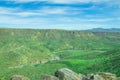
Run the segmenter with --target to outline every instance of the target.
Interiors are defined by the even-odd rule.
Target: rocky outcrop
[[[118,80],[118,77],[117,79],[116,75],[109,73],[102,72],[102,73],[89,74],[84,77],[84,80]]]
[[[29,78],[19,75],[14,75],[9,79],[12,80],[31,80]]]
[[[65,68],[61,68],[63,69],[60,69],[55,72],[55,76],[59,78],[59,80],[120,80],[120,78],[116,77],[116,75],[111,73],[102,72],[91,74],[84,75],[82,74],[78,74],[69,69]]]
[[[46,75],[45,73],[45,75],[41,75],[40,80],[120,80],[120,77],[118,77],[114,74],[103,72],[96,73],[84,75],[82,74],[78,74],[69,69],[65,68],[61,68],[63,69],[60,69],[56,71],[55,70],[54,76],[50,75]],[[15,75],[11,77],[10,80],[30,80],[30,79],[23,76],[17,75]]]
[[[79,75],[71,70],[66,68],[61,68],[63,69],[60,69],[55,72],[55,76],[59,78],[59,80],[80,80],[81,79],[83,75]]]

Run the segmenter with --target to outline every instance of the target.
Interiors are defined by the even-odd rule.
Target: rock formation
[[[114,74],[103,72],[96,73],[84,75],[82,74],[78,74],[69,69],[65,68],[61,68],[63,69],[60,69],[56,71],[55,70],[55,75],[54,76],[45,74],[46,75],[41,75],[40,80],[120,80],[120,77],[116,77],[116,75]],[[30,80],[30,79],[23,76],[17,75],[15,75],[11,77],[10,80]]]
[[[55,72],[55,76],[59,78],[59,80],[120,80],[120,78],[116,77],[116,75],[111,73],[102,72],[91,74],[84,75],[80,74],[78,74],[69,69],[65,68],[61,68],[63,69],[60,69]]]
[[[118,78],[117,79],[116,75],[110,73],[100,72],[102,73],[89,74],[84,77],[84,80],[117,80]]]
[[[63,69],[60,69],[55,72],[55,76],[59,78],[59,80],[80,80],[81,79],[83,75],[79,75],[71,70],[66,68],[61,68]]]

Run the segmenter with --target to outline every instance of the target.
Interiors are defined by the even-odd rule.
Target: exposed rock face
[[[85,76],[84,79],[85,80],[118,80],[116,76],[116,75],[109,73],[96,73],[94,74],[90,74]]]
[[[71,70],[66,68],[61,68],[63,69],[60,69],[55,72],[55,76],[59,78],[59,80],[80,80],[81,79],[83,75],[79,75]]]
[[[94,80],[115,80],[117,79],[116,75],[109,73],[98,73],[96,74],[95,75]],[[101,77],[101,79],[98,78]],[[103,78],[104,79],[102,79],[102,78]]]
[[[69,69],[65,68],[61,68],[63,69],[60,69],[55,72],[55,76],[49,75],[41,75],[40,80],[120,80],[120,77],[116,77],[116,75],[114,74],[102,72],[100,73],[88,74],[86,75],[78,74]],[[10,80],[31,80],[28,78],[23,76],[17,75],[15,75],[11,77]]]
[[[41,75],[40,80],[59,80],[57,77],[49,75]]]
[[[19,75],[15,75],[11,77],[10,80],[31,80],[29,78]]]

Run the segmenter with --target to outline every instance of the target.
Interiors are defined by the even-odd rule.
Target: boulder
[[[100,73],[90,74],[86,75],[83,80],[120,80],[118,79],[117,79],[116,75],[110,73],[106,73],[102,72],[104,73]]]
[[[92,74],[88,74],[84,76],[83,77],[81,80],[94,80],[94,75]]]
[[[9,79],[12,80],[31,80],[29,78],[19,75],[14,75]]]
[[[102,72],[103,73],[99,73],[95,74],[95,79],[93,80],[98,80],[97,77],[98,76],[104,79],[100,79],[102,80],[116,80],[117,78],[115,74]]]
[[[61,68],[63,69],[60,69],[55,72],[55,76],[59,78],[59,80],[82,80],[83,75],[79,74],[76,73],[71,70],[66,68]]]
[[[41,75],[40,80],[59,80],[57,77],[49,75]]]
[[[44,74],[46,75],[41,75],[40,80],[120,80],[120,77],[116,77],[116,75],[111,73],[102,72],[90,74],[85,75],[81,74],[78,74],[69,69],[65,68],[61,68],[63,69],[60,69],[55,72],[55,76]],[[15,75],[11,77],[10,80],[31,80],[29,78],[19,75]]]

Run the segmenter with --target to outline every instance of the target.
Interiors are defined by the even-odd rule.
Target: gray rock
[[[59,80],[57,77],[49,75],[41,75],[40,80]]]
[[[41,75],[40,80],[120,80],[120,77],[116,77],[116,75],[115,74],[103,72],[91,74],[84,75],[82,74],[78,74],[69,69],[65,68],[61,68],[63,69],[60,69],[55,72],[55,76],[49,75]],[[11,77],[10,80],[31,80],[29,78],[19,75],[15,75]]]
[[[116,80],[117,78],[115,74],[102,72],[103,73],[96,73],[94,77],[94,80]]]
[[[94,75],[93,74],[90,74],[83,76],[82,80],[94,80]]]
[[[9,79],[12,80],[31,80],[29,78],[19,75],[14,75]]]
[[[61,68],[63,69],[60,69],[55,72],[55,76],[59,78],[59,80],[82,80],[82,76],[84,75],[78,74],[76,73],[71,70],[66,68]]]
[[[116,75],[109,73],[97,73],[93,74],[90,74],[85,76],[83,80],[117,80],[117,79]]]

